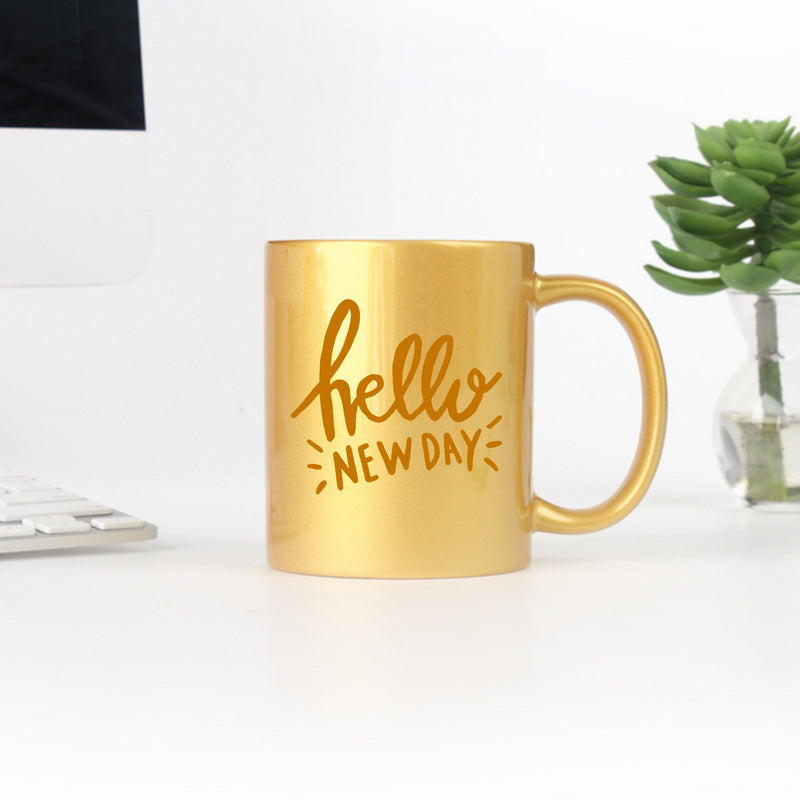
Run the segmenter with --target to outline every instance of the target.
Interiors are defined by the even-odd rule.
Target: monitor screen
[[[0,7],[0,285],[32,286],[113,283],[133,277],[147,265],[150,247],[150,203],[138,8],[136,0],[2,0]]]

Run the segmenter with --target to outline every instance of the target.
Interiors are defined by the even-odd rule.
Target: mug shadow
[[[537,533],[533,538],[533,568],[577,563],[624,562],[646,562],[706,560],[757,559],[800,557],[800,517],[793,513],[769,512],[747,509],[722,501],[709,501],[699,498],[663,498],[649,503],[612,528],[584,537],[551,536]]]

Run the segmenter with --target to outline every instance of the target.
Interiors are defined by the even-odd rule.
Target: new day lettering
[[[367,484],[378,480],[382,473],[374,465],[382,463],[386,475],[394,475],[400,465],[403,470],[410,470],[412,462],[412,454],[418,453],[417,458],[428,472],[438,465],[464,464],[468,472],[473,470],[476,447],[482,432],[480,428],[470,433],[462,428],[455,437],[446,431],[440,439],[430,433],[424,433],[417,439],[408,436],[402,443],[392,442],[389,446],[381,440],[374,443],[377,455],[371,443],[364,443],[358,446],[348,445],[340,452],[333,451],[333,465],[337,489],[343,489],[345,476],[353,483],[357,483],[362,477]]]
[[[417,334],[411,334],[397,345],[392,362],[390,383],[392,391],[392,402],[383,414],[376,414],[368,408],[366,401],[388,388],[385,378],[378,374],[369,374],[360,380],[352,397],[350,385],[344,380],[335,377],[355,341],[360,322],[360,310],[356,302],[348,299],[341,302],[333,313],[324,337],[320,360],[319,381],[290,416],[294,419],[318,399],[326,439],[331,443],[336,435],[334,416],[334,395],[339,397],[348,434],[355,435],[359,413],[373,422],[383,422],[395,414],[410,421],[425,413],[432,420],[437,421],[446,414],[455,422],[461,422],[474,415],[486,393],[495,385],[502,375],[499,371],[489,379],[475,367],[468,372],[464,388],[459,378],[452,380],[441,401],[437,403],[436,396],[446,379],[454,348],[453,336],[446,335],[438,337],[424,356],[422,338]],[[416,408],[408,408],[406,395],[418,372],[422,400]],[[344,339],[338,353],[334,352],[336,341],[346,323]],[[467,396],[465,405],[458,407],[463,387]]]

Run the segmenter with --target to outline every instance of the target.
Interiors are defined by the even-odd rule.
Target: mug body
[[[532,312],[521,287],[533,271],[533,246],[509,242],[390,241],[286,241],[267,244],[266,376],[268,479],[268,558],[271,566],[285,571],[334,576],[409,578],[485,575],[523,569],[530,561],[530,536],[526,513],[531,491]]]

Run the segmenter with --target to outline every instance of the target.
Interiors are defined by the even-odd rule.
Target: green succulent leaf
[[[752,248],[742,248],[738,250],[732,250],[720,243],[673,228],[672,232],[674,240],[682,250],[691,253],[709,261],[720,263],[729,263],[738,261],[752,253]]]
[[[710,164],[714,161],[733,161],[734,157],[732,149],[728,143],[723,129],[717,126],[710,126],[704,130],[695,124],[694,127],[698,146],[703,156]]]
[[[658,156],[655,160],[656,164],[675,178],[685,183],[708,187],[710,186],[710,167],[697,162],[662,156]]]
[[[651,197],[658,214],[671,226],[676,225],[687,232],[702,234],[725,234],[735,231],[739,224],[750,217],[751,212],[747,210],[738,210],[734,207],[712,204],[693,198],[686,198],[675,195],[659,195]],[[743,241],[749,237],[744,237]]]
[[[658,211],[659,208],[665,211],[670,208],[679,208],[700,213],[717,215],[723,217],[743,213],[734,206],[711,203],[700,199],[671,194],[665,194],[663,195],[653,195],[652,199]],[[745,212],[748,216],[750,212]]]
[[[780,197],[780,203],[795,208],[800,208],[800,193],[799,193],[788,196],[784,196]]]
[[[713,167],[735,172],[749,178],[762,186],[767,186],[771,184],[776,180],[777,174],[761,170],[744,168],[730,162],[714,162]]]
[[[745,168],[738,168],[736,171],[744,176],[749,178],[762,186],[767,186],[773,183],[777,177],[776,174],[761,170]]]
[[[740,207],[756,209],[763,209],[770,202],[770,194],[765,188],[749,178],[731,170],[720,168],[713,168],[711,176],[712,186],[724,199]]]
[[[785,146],[791,139],[795,131],[795,127],[788,127],[775,142],[783,149]]]
[[[767,131],[766,140],[773,143],[777,143],[786,130],[792,117],[786,117],[783,121],[766,123]]]
[[[705,295],[714,293],[725,289],[727,285],[718,277],[705,279],[682,276],[673,274],[652,265],[645,265],[645,269],[651,277],[661,286],[679,294],[690,295]]]
[[[800,158],[800,134],[796,134],[783,146],[782,151],[787,163],[799,158]]]
[[[738,228],[728,232],[717,234],[706,234],[702,237],[711,242],[729,248],[738,248],[752,240],[756,236],[757,232],[753,226],[748,228]]]
[[[764,266],[755,265],[741,262],[723,265],[720,270],[720,276],[724,283],[731,288],[744,292],[755,293],[763,291],[778,282],[781,276],[777,270]]]
[[[687,200],[693,200],[693,198],[685,198],[675,195],[662,195],[658,196],[652,196],[653,205],[661,218],[669,225],[671,225],[673,221],[670,212],[674,199]],[[665,202],[664,198],[670,198]]]
[[[800,268],[795,270],[791,270],[786,274],[781,277],[793,283],[800,284]]]
[[[762,141],[768,141],[768,137],[771,130],[775,123],[770,122],[766,122],[759,120],[754,120],[751,124],[757,138]]]
[[[777,224],[781,227],[785,229],[796,233],[800,233],[800,220],[796,220],[792,222],[776,217]]]
[[[652,241],[654,248],[662,260],[668,265],[681,270],[691,272],[705,272],[718,270],[719,265],[701,258],[688,252],[675,250],[666,247],[657,241]]]
[[[784,230],[777,228],[773,228],[767,233],[766,237],[770,245],[769,249],[773,249],[772,244],[776,245],[780,248],[789,249],[793,248],[795,244],[800,243],[800,239],[798,239],[798,234],[790,229]],[[761,244],[759,248],[763,251],[768,249]]]
[[[785,187],[792,189],[800,189],[800,170],[793,170],[795,171],[786,172],[777,179],[777,183]]]
[[[673,207],[668,212],[672,219],[683,231],[703,236],[724,234],[734,231],[741,220],[735,218],[725,218],[711,214],[700,213]],[[746,241],[748,237],[743,240]]]
[[[782,207],[788,207],[788,205],[784,203],[784,200],[798,193],[796,189],[775,184],[770,190],[773,202],[770,204],[769,211],[773,211],[775,206],[779,209]]]
[[[672,191],[679,195],[696,198],[715,195],[715,190],[710,186],[700,186],[684,182],[674,177],[668,172],[658,165],[656,161],[648,163],[666,186]]]
[[[754,139],[744,139],[738,143],[734,149],[734,154],[738,165],[745,169],[763,171],[777,175],[786,170],[786,161],[780,148],[775,144]]]
[[[795,282],[800,282],[800,250],[795,250],[779,249],[771,252],[764,263],[768,267],[777,270],[785,279]]]
[[[768,252],[774,248],[774,243],[771,237],[772,230],[770,233],[759,235],[755,237],[754,243],[756,250],[753,252],[761,253]]]
[[[653,197],[653,203],[655,208],[660,217],[670,226],[674,223],[670,213],[670,208],[665,206]]]
[[[729,120],[724,123],[723,128],[727,142],[733,147],[742,139],[750,138],[754,138],[758,135],[754,125],[747,120]]]
[[[769,230],[775,224],[775,219],[771,213],[765,212],[754,214],[753,219],[756,233],[762,233]]]
[[[778,222],[789,223],[793,223],[800,220],[800,208],[795,208],[788,206],[783,206],[777,202],[773,202],[772,207],[774,211],[774,215],[770,215],[770,218]]]

